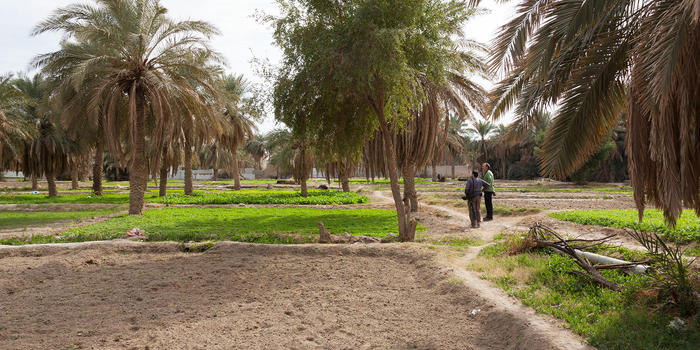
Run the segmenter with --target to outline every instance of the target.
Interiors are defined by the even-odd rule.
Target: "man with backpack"
[[[472,172],[472,177],[468,179],[465,189],[465,195],[463,199],[468,201],[469,207],[469,214],[472,228],[479,228],[481,220],[480,208],[482,193],[482,191],[490,188],[490,185],[486,182],[479,178],[479,174],[477,170]]]

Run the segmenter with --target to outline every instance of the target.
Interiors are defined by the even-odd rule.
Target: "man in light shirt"
[[[494,179],[494,175],[490,169],[490,164],[485,162],[482,166],[483,180],[489,184],[489,186],[484,192],[484,200],[486,208],[486,216],[483,220],[484,222],[493,220],[493,204],[492,200],[495,195]]]

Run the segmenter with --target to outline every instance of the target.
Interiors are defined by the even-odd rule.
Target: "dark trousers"
[[[484,192],[484,199],[486,210],[486,218],[493,219],[493,204],[492,200],[493,196],[493,192]]]
[[[475,227],[480,224],[481,220],[480,209],[481,200],[481,196],[474,196],[469,199],[469,215],[472,227]]]

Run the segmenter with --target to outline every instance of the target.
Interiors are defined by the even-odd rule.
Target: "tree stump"
[[[329,243],[331,242],[331,238],[330,233],[326,231],[323,223],[321,222],[318,223],[319,229],[320,238],[319,241],[321,243]]]

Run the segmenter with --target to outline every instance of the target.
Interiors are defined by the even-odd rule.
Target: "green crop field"
[[[185,196],[182,190],[170,190],[168,195],[160,198],[156,190],[149,190],[145,195],[145,201],[153,203],[160,203],[174,205],[197,204],[201,205],[212,204],[282,204],[305,205],[340,204],[356,204],[370,202],[367,197],[354,193],[348,193],[336,191],[309,191],[309,197],[302,197],[299,192],[294,191],[256,189],[240,191],[202,192],[195,192],[193,196]],[[43,195],[21,194],[12,194],[0,195],[0,204],[47,204],[52,203],[75,204],[124,204],[129,202],[129,193],[104,193],[103,197],[90,194],[65,194],[52,198]]]
[[[629,228],[644,231],[654,232],[665,235],[667,239],[683,242],[689,242],[693,241],[700,242],[700,220],[694,211],[685,210],[679,219],[675,228],[671,228],[665,223],[662,211],[653,209],[649,209],[644,212],[644,218],[642,223],[638,222],[638,212],[635,210],[574,210],[549,214],[552,218],[588,225],[594,225],[621,228]]]
[[[335,191],[309,191],[308,197],[302,197],[300,192],[284,191],[256,191],[252,192],[197,192],[192,196],[188,196],[176,194],[152,200],[152,202],[168,204],[197,204],[201,205],[210,204],[276,204],[299,205],[318,205],[341,204],[356,204],[369,202],[369,198],[355,193],[350,193]]]
[[[25,244],[59,242],[76,242],[114,239],[123,236],[127,230],[137,227],[145,231],[150,241],[183,241],[226,240],[265,243],[302,243],[310,241],[312,236],[318,234],[318,222],[323,222],[327,230],[336,234],[348,233],[354,235],[382,237],[391,232],[398,233],[396,215],[395,211],[378,209],[350,209],[262,208],[169,208],[144,211],[142,216],[119,215],[101,222],[69,230],[58,237],[32,237],[28,239],[12,239],[0,240],[0,244]],[[279,234],[296,234],[309,237],[301,240],[281,238]],[[419,226],[417,231],[424,231],[425,227]]]

